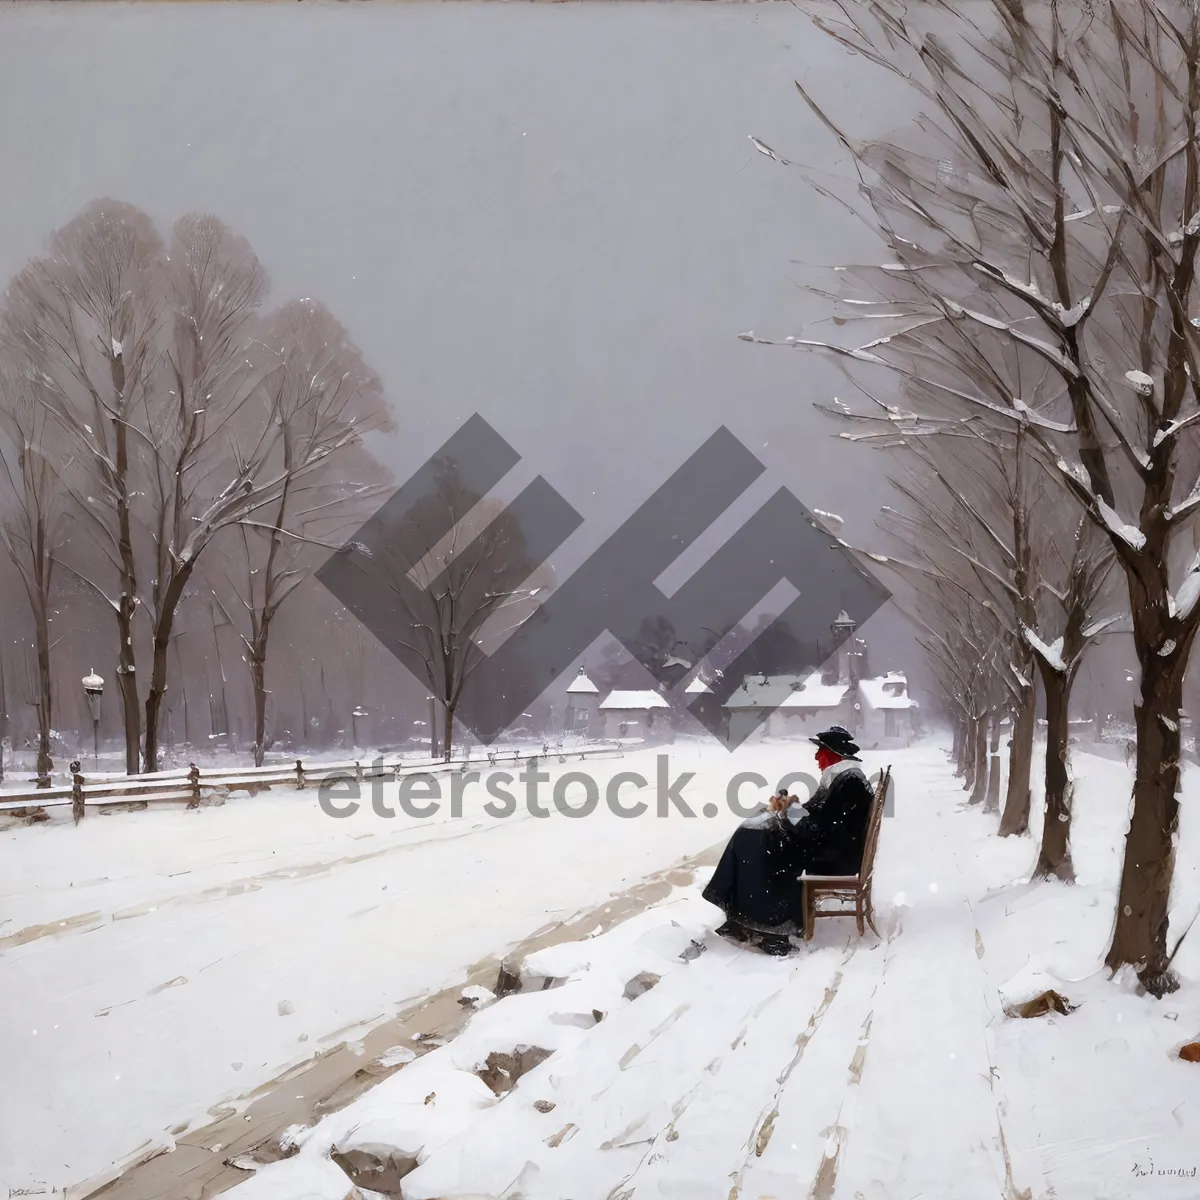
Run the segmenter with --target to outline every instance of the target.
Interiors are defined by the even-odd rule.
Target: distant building
[[[917,733],[918,703],[908,695],[906,676],[896,671],[877,678],[862,678],[867,659],[866,642],[854,636],[857,625],[843,610],[832,625],[837,651],[836,677],[827,677],[819,670],[797,675],[749,675],[725,703],[731,738],[740,741],[754,734],[770,738],[806,738],[834,724],[849,728],[864,749],[889,748],[907,745]]]
[[[723,729],[727,720],[727,714],[707,683],[701,676],[697,675],[687,685],[684,690],[686,704],[690,713],[709,729]]]
[[[567,703],[564,721],[564,732],[571,733],[585,737],[598,737],[600,731],[599,696],[599,688],[589,679],[581,665],[576,677],[566,689]]]
[[[843,724],[850,728],[848,713],[852,711],[846,701],[850,688],[849,683],[830,684],[823,682],[821,672],[815,671],[807,675],[749,676],[729,698],[724,706],[729,715],[729,736],[737,742],[759,730],[764,737],[807,737],[833,724]]]
[[[610,693],[598,706],[603,719],[603,736],[607,738],[635,738],[654,743],[674,742],[674,727],[670,706],[661,694],[652,690],[618,690]]]
[[[858,714],[860,718],[859,741],[866,748],[893,748],[908,744],[917,732],[918,704],[908,693],[906,676],[900,672],[890,672],[881,678],[858,681],[857,689],[860,705]]]

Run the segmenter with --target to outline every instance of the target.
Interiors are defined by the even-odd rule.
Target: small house
[[[724,733],[728,715],[709,685],[701,676],[697,674],[684,689],[685,703],[690,713],[708,729],[714,732]]]
[[[897,748],[910,744],[917,732],[917,702],[909,696],[906,676],[901,672],[893,671],[879,678],[860,680],[857,686],[860,700],[858,716],[860,726],[858,738],[864,748]]]
[[[748,676],[726,702],[725,708],[729,715],[729,732],[732,739],[740,742],[757,730],[765,737],[807,737],[831,725],[847,723],[847,696],[851,689],[849,683],[824,683],[820,671],[804,675]]]
[[[603,721],[603,736],[612,739],[632,738],[655,743],[674,742],[674,727],[670,706],[661,694],[652,690],[618,690],[612,692],[600,703],[599,708]]]
[[[564,720],[564,733],[571,734],[581,737],[595,737],[600,735],[599,689],[586,674],[585,669],[581,666],[576,676],[566,690],[566,708]]]

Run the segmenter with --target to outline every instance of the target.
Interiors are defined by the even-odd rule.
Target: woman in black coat
[[[799,874],[854,875],[861,865],[873,794],[857,756],[859,748],[846,728],[835,726],[809,740],[817,745],[816,757],[822,776],[815,795],[804,805],[784,795],[773,798],[769,810],[745,820],[731,838],[703,896],[726,912],[727,920],[717,932],[734,940],[752,942],[769,954],[786,955],[791,950],[789,936],[803,934],[802,886]]]

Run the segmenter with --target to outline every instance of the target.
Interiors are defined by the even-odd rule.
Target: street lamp
[[[369,714],[361,705],[357,705],[351,714],[352,720],[352,733],[355,747],[359,746],[357,723],[360,718],[366,718]]]
[[[81,681],[84,688],[93,725],[94,758],[98,763],[98,731],[104,682],[103,678],[92,670]]]

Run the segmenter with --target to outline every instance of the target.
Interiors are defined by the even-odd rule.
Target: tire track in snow
[[[574,1046],[559,1051],[538,1069],[539,1083],[531,1075],[503,1103],[485,1111],[464,1136],[443,1146],[405,1182],[414,1197],[483,1195],[539,1200],[604,1200],[629,1191],[629,1181],[648,1158],[670,1147],[675,1159],[687,1145],[680,1136],[686,1116],[696,1102],[720,1098],[719,1113],[728,1127],[726,1071],[734,1046],[751,1041],[746,1032],[775,997],[791,995],[789,981],[817,964],[806,957],[786,963],[720,942],[685,969],[672,971],[654,988],[627,1006],[615,1009]],[[525,1113],[534,1093],[555,1100],[557,1120],[577,1128],[553,1149]],[[617,1060],[634,1045],[645,1047],[621,1070]],[[825,985],[828,971],[816,983],[815,1003]]]
[[[839,972],[836,988],[831,987],[797,1042],[795,1055],[777,1078],[775,1090],[737,1171],[731,1174],[732,1184],[727,1200],[749,1200],[760,1165],[773,1143],[790,1088],[798,1088],[802,1097],[817,1096],[828,1087],[822,1063],[805,1072],[801,1064],[813,1065],[805,1053],[818,1034],[839,995],[843,997],[822,1041],[822,1060],[844,1060],[848,1039],[854,1037],[854,1047],[850,1055],[845,1088],[831,1123],[820,1130],[824,1148],[807,1192],[808,1200],[831,1200],[842,1154],[854,1124],[854,1112],[874,1019],[874,1002],[891,960],[898,922],[893,920],[880,960],[869,957],[880,947],[854,947],[848,956],[846,976]],[[793,1172],[787,1194],[796,1195],[801,1172]],[[803,1154],[798,1145],[790,1142],[788,1150]],[[799,1122],[791,1121],[791,1128],[800,1128]],[[804,1131],[812,1131],[813,1124],[807,1124]],[[843,987],[848,975],[849,988]]]
[[[648,1195],[664,1195],[706,1172],[713,1155],[713,1144],[729,1138],[729,1109],[737,1110],[739,1095],[750,1089],[749,1103],[754,1104],[763,1071],[776,1072],[773,1041],[785,1046],[794,1022],[790,1013],[777,1007],[797,999],[797,984],[820,986],[824,965],[811,956],[794,961],[788,974],[780,979],[777,987],[751,1009],[730,1043],[731,1060],[722,1055],[709,1064],[708,1074],[673,1106],[671,1120],[655,1134],[640,1162],[610,1190],[607,1200],[632,1200],[641,1189]],[[790,1072],[840,988],[843,969],[855,952],[844,954],[826,985],[805,1031],[791,1041],[795,1051],[786,1072]],[[738,1136],[740,1154],[761,1124],[757,1116],[749,1135]],[[687,1136],[679,1128],[686,1113],[690,1118]],[[747,1079],[729,1078],[741,1067]],[[763,1042],[767,1043],[768,1052],[755,1057]],[[695,1102],[698,1111],[688,1114]]]
[[[1004,1116],[1006,1109],[1006,1098],[996,1089],[999,1077],[987,1028],[983,1033],[985,1053],[988,1065],[988,1082],[995,1109],[997,1143],[1004,1166],[1003,1200],[1033,1200],[1032,1189],[1017,1190],[1014,1178],[1013,1163],[1004,1128]],[[1000,1006],[1000,998],[981,963],[985,953],[985,947],[975,914],[974,906],[968,898],[967,904],[974,927],[976,961],[979,965],[981,987],[985,995],[985,1003],[994,999],[996,1008]]]
[[[956,814],[931,826],[934,835],[919,846],[904,844],[902,827],[897,829],[895,869],[888,869],[889,883],[917,899],[905,908],[905,928],[873,1012],[871,1070],[855,1090],[853,1146],[836,1133],[837,1163],[821,1163],[812,1179],[827,1190],[810,1193],[808,1200],[837,1194],[875,1200],[944,1195],[947,1179],[953,1179],[954,1200],[1019,1200],[1005,1180],[1004,1146],[997,1136],[997,1107],[987,1041],[990,1016],[980,955],[984,944],[969,906],[976,891],[968,864],[972,818],[956,815],[958,796],[947,786],[929,788],[929,802],[936,816]],[[794,1189],[765,1188],[755,1196],[796,1194]]]

